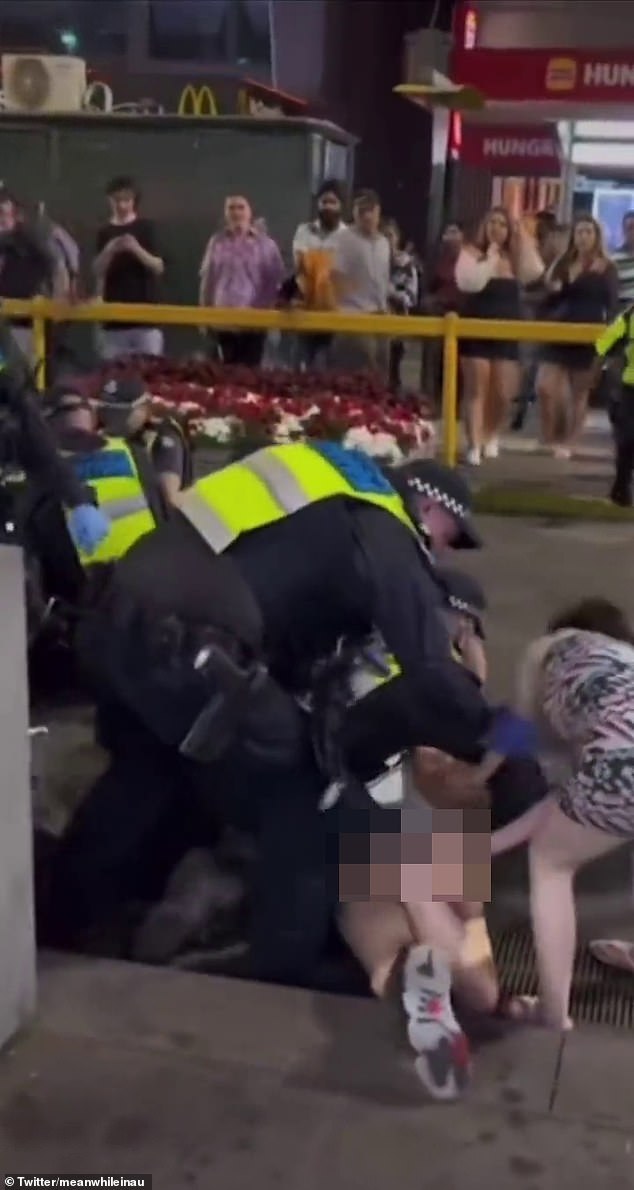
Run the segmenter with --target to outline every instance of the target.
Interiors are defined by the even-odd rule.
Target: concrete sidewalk
[[[525,429],[520,432],[509,432],[502,436],[500,456],[495,460],[484,460],[479,468],[466,470],[474,489],[492,486],[534,488],[541,491],[595,498],[606,498],[613,478],[613,445],[611,428],[606,413],[594,410],[589,415],[585,431],[574,458],[570,460],[558,460],[539,446],[534,409],[529,415]]]
[[[563,1039],[533,1030],[518,1031],[478,1052],[473,1090],[460,1105],[439,1107],[425,1103],[407,1052],[399,1049],[392,1011],[378,1004],[166,971],[50,955],[42,962],[39,1023],[0,1061],[0,1178],[153,1175],[155,1190],[207,1187],[217,1190],[324,1190],[459,1190],[481,1185],[522,1186],[527,1190],[630,1190],[634,1184],[634,1129],[631,1093],[634,1038],[624,1033],[578,1031]]]

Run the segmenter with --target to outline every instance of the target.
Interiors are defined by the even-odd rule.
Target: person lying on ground
[[[470,1073],[469,1047],[452,1009],[451,994],[472,1012],[492,1015],[499,1001],[499,988],[482,904],[489,896],[489,812],[491,793],[476,767],[431,748],[415,748],[410,755],[403,803],[368,810],[371,859],[360,878],[351,853],[360,847],[352,831],[350,873],[343,862],[338,922],[340,933],[366,973],[373,993],[384,999],[400,989],[410,1043],[416,1054],[415,1069],[425,1088],[437,1099],[454,1099],[465,1089]],[[445,617],[456,654],[480,685],[487,670],[482,616],[487,601],[477,581],[456,571],[440,570],[437,576],[445,592]],[[502,785],[502,797],[510,803],[513,797],[513,765],[510,761]],[[544,797],[545,785],[533,775],[533,795]],[[424,836],[427,856],[421,864],[421,841]],[[339,826],[345,838],[345,813]],[[395,856],[394,835],[400,853]]]

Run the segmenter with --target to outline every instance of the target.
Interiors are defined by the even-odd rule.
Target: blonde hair
[[[506,242],[500,250],[507,255],[511,263],[513,274],[518,275],[520,252],[519,237],[514,228],[509,212],[502,205],[496,205],[491,208],[481,221],[475,235],[471,241],[471,245],[476,248],[481,257],[485,257],[490,244],[487,234],[487,225],[493,215],[501,215],[506,222],[508,234]]]
[[[554,264],[552,268],[552,279],[567,281],[572,265],[579,260],[579,251],[575,243],[575,231],[582,224],[587,224],[593,227],[595,234],[595,243],[592,254],[594,258],[603,260],[607,265],[611,260],[606,251],[602,226],[591,214],[580,214],[574,220],[570,230],[568,244],[564,252]]]

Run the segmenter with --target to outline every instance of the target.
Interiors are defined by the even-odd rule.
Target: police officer
[[[596,343],[596,358],[594,379],[597,380],[606,361],[620,352],[625,356],[620,378],[619,394],[611,409],[615,442],[615,475],[609,498],[614,504],[625,507],[632,506],[632,477],[634,470],[634,306],[630,306],[605,328]]]
[[[192,451],[186,427],[175,417],[165,415],[156,419],[152,414],[152,398],[141,379],[132,375],[108,380],[101,390],[99,401],[100,420],[109,433],[125,437],[132,448],[143,450],[149,458],[156,474],[164,501],[170,506],[180,491],[190,485],[193,479]]]
[[[5,325],[0,323],[0,438],[2,455],[0,462],[3,468],[17,465],[22,468],[28,481],[61,503],[68,511],[69,530],[78,547],[91,555],[108,533],[109,525],[106,517],[92,502],[90,494],[66,461],[59,457],[55,442],[42,414],[38,399],[31,390],[24,361],[15,357],[15,348],[7,342]]]
[[[430,549],[478,547],[468,489],[461,477],[432,462],[410,462],[387,478],[371,459],[329,443],[270,447],[199,481],[181,498],[176,516],[139,541],[115,568],[100,602],[82,626],[81,653],[100,697],[115,704],[123,742],[114,755],[129,762],[133,747],[139,766],[124,795],[114,779],[88,795],[63,847],[66,912],[78,921],[136,885],[142,859],[173,816],[173,799],[156,775],[181,764],[180,811],[189,806],[190,785],[203,792],[214,814],[256,831],[259,842],[251,934],[257,974],[271,976],[310,968],[327,927],[328,903],[324,901],[325,818],[318,809],[328,779],[342,774],[322,771],[314,762],[313,735],[324,741],[327,763],[342,758],[360,783],[382,775],[388,759],[421,742],[464,757],[478,756],[491,717],[474,677],[452,659]],[[396,667],[380,701],[359,720],[347,713],[342,738],[332,738],[341,721],[325,702],[325,715],[311,718],[298,706],[297,697],[329,687],[314,678],[321,665],[342,652],[337,643],[363,641],[376,629]],[[141,770],[152,760],[152,780]]]
[[[444,589],[447,603],[445,618],[457,659],[467,666],[482,685],[486,682],[488,669],[485,648],[486,639],[483,618],[487,608],[486,595],[479,581],[467,573],[443,566],[437,575]]]
[[[486,636],[484,618],[487,608],[486,596],[479,582],[472,576],[456,570],[443,567],[440,575],[447,597],[449,616],[449,627],[457,654],[483,685],[486,681],[488,665],[486,653]],[[506,759],[489,780],[488,785],[491,801],[491,830],[495,831],[524,814],[528,808],[542,800],[548,793],[546,778],[538,762],[533,756],[519,754]]]
[[[109,519],[109,533],[97,550],[88,555],[81,548],[78,552],[80,564],[85,568],[116,562],[142,534],[148,532],[167,515],[163,495],[144,450],[135,440],[108,434],[98,429],[95,405],[76,387],[68,383],[60,383],[50,391],[45,401],[45,409],[60,454],[68,459],[79,482],[91,491],[98,506]]]

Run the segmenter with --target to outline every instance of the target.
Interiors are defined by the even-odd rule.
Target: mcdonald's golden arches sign
[[[182,89],[178,109],[178,114],[183,116],[210,117],[215,117],[219,115],[217,102],[213,91],[208,85],[196,86],[189,84]]]

